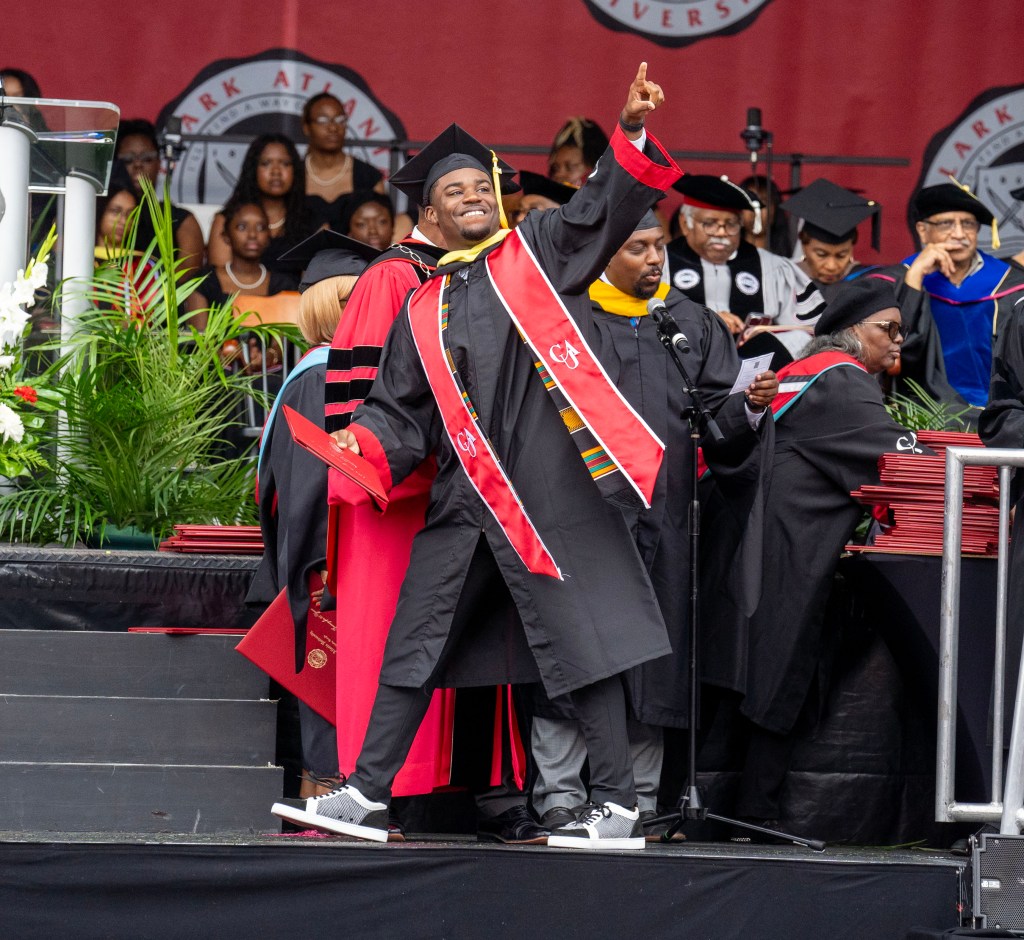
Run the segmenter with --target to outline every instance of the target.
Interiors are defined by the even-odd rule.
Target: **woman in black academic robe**
[[[859,486],[878,482],[877,460],[885,452],[927,453],[912,433],[894,422],[886,411],[876,375],[896,363],[902,342],[900,311],[890,283],[867,277],[844,288],[815,327],[816,337],[804,357],[779,371],[782,393],[808,375],[816,376],[787,409],[785,393],[773,402],[776,419],[774,456],[764,510],[762,588],[760,602],[750,619],[705,618],[704,681],[741,693],[740,712],[755,725],[736,812],[739,816],[774,820],[779,818],[779,797],[793,740],[792,731],[807,700],[823,653],[825,608],[838,560],[864,511],[850,493]],[[823,371],[821,355],[831,352],[841,363]]]

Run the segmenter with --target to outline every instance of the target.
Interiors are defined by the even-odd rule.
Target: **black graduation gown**
[[[289,604],[296,630],[296,671],[300,670],[305,660],[306,622],[309,603],[308,580],[310,573],[326,568],[327,514],[327,465],[295,443],[280,409],[273,422],[263,433],[268,436],[258,480],[260,523],[264,544],[264,554],[249,591],[247,602],[270,602],[287,585]],[[279,400],[322,427],[326,368],[325,364],[311,367],[283,387]]]
[[[449,302],[449,347],[483,426],[541,536],[565,576],[564,580],[529,573],[464,473],[444,430],[411,336],[407,303],[387,338],[376,383],[352,420],[373,434],[382,447],[393,483],[401,481],[433,451],[439,465],[424,528],[416,537],[386,649],[380,682],[396,686],[479,685],[529,678],[514,641],[524,633],[547,694],[560,695],[671,652],[664,623],[645,568],[620,510],[602,499],[535,368],[532,353],[521,340],[485,273],[484,253],[474,263],[450,265],[437,273],[453,273]],[[585,291],[662,193],[622,168],[612,145],[585,186],[563,208],[529,215],[520,228],[567,310],[585,334],[589,333],[590,301]],[[460,635],[461,622],[452,629],[464,584],[475,591],[477,575],[494,561],[515,608],[501,597],[462,605],[457,614],[471,624],[454,647],[445,651],[447,639]],[[668,163],[649,140],[645,153],[663,166]],[[486,628],[496,628],[484,644]],[[445,669],[437,675],[443,651]]]
[[[979,417],[978,432],[987,446],[999,448],[1024,448],[1024,319],[1024,300],[1015,306],[1009,314],[1002,317],[1002,326],[993,351],[993,364],[988,403]],[[1024,504],[1024,473],[1017,469],[1014,474],[1011,493],[1015,508],[1011,534],[1009,579],[1007,605],[1007,654],[1008,670],[1006,688],[1006,700],[1011,713],[1015,694],[1020,652],[1024,635]]]
[[[776,423],[774,456],[764,522],[763,592],[757,608],[748,620],[705,620],[702,626],[709,641],[705,646],[704,679],[744,694],[741,711],[757,725],[777,733],[789,733],[811,688],[824,644],[823,617],[836,565],[865,508],[849,495],[856,487],[878,481],[877,461],[882,453],[926,449],[916,443],[916,436],[894,422],[886,412],[876,378],[854,367],[840,367],[823,374]],[[722,631],[737,631],[723,637]]]
[[[688,579],[690,556],[689,510],[692,482],[692,443],[688,421],[681,415],[689,401],[674,363],[658,338],[655,322],[644,316],[633,326],[630,318],[606,312],[595,306],[596,351],[612,381],[668,447],[656,484],[651,509],[628,514],[637,544],[650,576],[669,634],[673,654],[637,666],[626,674],[629,702],[637,720],[659,726],[686,727],[689,721],[688,653],[690,624]],[[718,447],[704,441],[705,460],[720,478],[747,464],[760,440],[747,419],[742,392],[728,395],[741,366],[734,342],[721,318],[672,289],[665,300],[670,313],[690,342],[690,351],[682,356],[683,364],[727,440]],[[707,530],[703,537],[714,538],[716,533]]]

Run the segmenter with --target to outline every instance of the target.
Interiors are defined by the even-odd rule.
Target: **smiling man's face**
[[[424,212],[425,218],[437,224],[443,235],[447,246],[451,249],[471,247],[493,234],[500,227],[498,205],[491,178],[485,171],[472,168],[461,168],[440,177],[434,185],[429,196],[430,201]]]

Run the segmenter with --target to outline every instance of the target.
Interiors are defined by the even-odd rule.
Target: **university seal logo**
[[[315,94],[326,91],[335,95],[343,104],[348,115],[348,138],[368,140],[405,139],[405,130],[396,116],[376,99],[360,75],[345,67],[318,62],[290,49],[274,49],[250,58],[216,61],[204,69],[180,96],[163,108],[157,122],[158,130],[164,130],[170,117],[180,118],[182,133],[217,139],[189,141],[171,179],[171,199],[177,203],[223,204],[233,190],[250,138],[266,133],[284,133],[296,142],[302,155],[306,151],[301,126],[302,105]],[[346,144],[346,150],[389,175],[391,153],[385,148]]]
[[[675,47],[684,46],[710,36],[735,33],[747,27],[770,0],[584,0],[588,8],[598,21],[612,29],[633,32],[662,45]]]
[[[1009,257],[1024,249],[1024,202],[1015,199],[1009,194],[1024,185],[1024,85],[988,90],[974,100],[957,120],[934,136],[926,150],[918,188],[948,182],[950,174],[964,184],[992,211],[997,221],[1001,245],[997,252],[1000,257]],[[990,227],[984,226],[979,234],[979,247],[986,252],[992,252]]]

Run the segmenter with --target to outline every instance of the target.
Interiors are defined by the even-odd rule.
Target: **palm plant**
[[[180,281],[183,264],[175,255],[169,202],[160,203],[149,188],[128,226],[121,250],[97,270],[88,288],[89,308],[77,318],[75,332],[52,367],[50,377],[65,402],[59,429],[55,424],[52,465],[0,498],[0,538],[17,541],[74,543],[91,537],[102,542],[108,527],[133,527],[158,537],[169,534],[174,523],[255,522],[253,459],[236,453],[229,444],[230,430],[242,424],[240,407],[245,395],[259,396],[252,377],[233,367],[223,350],[240,347],[254,333],[266,343],[282,331],[242,325],[230,302],[188,314],[179,313],[181,303],[199,287],[199,279]],[[151,213],[156,239],[141,252],[135,250],[138,212]],[[192,325],[206,320],[202,331]]]

